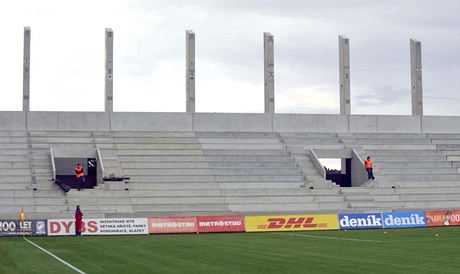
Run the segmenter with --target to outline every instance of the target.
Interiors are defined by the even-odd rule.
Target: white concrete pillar
[[[187,30],[186,33],[186,112],[195,113],[195,34],[192,30]]]
[[[111,28],[106,28],[105,31],[105,112],[113,112],[113,45],[114,33]]]
[[[340,35],[339,38],[339,73],[340,95],[340,115],[351,115],[350,88],[350,57],[349,40],[347,37]]]
[[[265,108],[265,113],[275,113],[274,88],[274,38],[272,34],[265,32],[264,35],[264,88],[265,104],[264,102]]]
[[[30,109],[30,55],[31,35],[31,31],[30,27],[24,27],[24,41],[23,64],[23,111],[29,111]]]
[[[423,116],[423,99],[422,76],[422,65],[421,46],[421,42],[414,39],[410,39],[410,50],[411,72],[411,93],[412,111],[412,115],[418,115]]]

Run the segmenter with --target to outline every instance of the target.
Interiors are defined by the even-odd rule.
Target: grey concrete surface
[[[340,102],[340,115],[347,115],[351,114],[351,106],[350,83],[350,47],[349,40],[347,37],[340,35],[338,39],[339,39],[339,80]]]
[[[410,56],[411,78],[411,95],[412,111],[412,115],[416,115],[423,116],[423,99],[422,76],[422,59],[421,46],[421,42],[414,39],[410,39]]]
[[[195,34],[192,30],[187,30],[186,33],[186,113],[195,113],[195,79],[196,75],[195,66]]]
[[[24,39],[23,62],[23,111],[29,111],[30,109],[30,71],[31,53],[30,55],[31,47],[31,31],[30,27],[24,27]]]
[[[265,113],[269,114],[273,114],[275,111],[275,85],[274,80],[275,82],[274,71],[274,36],[266,31],[263,35],[264,47],[264,105]]]
[[[113,112],[113,90],[114,64],[113,59],[114,33],[111,28],[106,28],[105,31],[105,100],[105,112]]]

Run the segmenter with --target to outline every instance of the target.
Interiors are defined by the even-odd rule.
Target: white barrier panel
[[[118,219],[84,219],[82,227],[82,235],[126,235],[149,234],[147,218],[120,218]],[[75,235],[75,220],[69,219],[50,219],[48,222],[48,236],[56,236]]]

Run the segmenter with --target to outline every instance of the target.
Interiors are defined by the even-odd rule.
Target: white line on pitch
[[[329,239],[340,240],[353,241],[372,242],[381,242],[383,241],[375,240],[362,239],[348,238],[333,237],[323,236],[311,235],[303,234],[299,234],[287,233],[283,232],[277,233],[276,232],[273,234],[287,235],[303,237],[320,238]]]
[[[86,274],[86,273],[82,271],[65,261],[55,255],[43,248],[34,243],[26,238],[24,238],[25,240],[33,245],[46,253],[54,258],[67,266],[72,269],[81,274]]]

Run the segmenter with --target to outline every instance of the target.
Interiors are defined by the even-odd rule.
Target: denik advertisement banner
[[[381,228],[383,227],[382,218],[382,213],[373,213],[371,214],[339,214],[339,221],[340,229],[344,230],[355,229],[362,229]]]
[[[118,219],[83,219],[82,235],[125,235],[148,234],[148,227],[147,218],[122,218]],[[48,221],[48,236],[75,235],[75,221],[71,219],[52,219]]]
[[[0,220],[0,236],[23,236],[21,235],[30,236],[47,236],[47,220],[30,220],[26,221],[10,220]]]
[[[245,216],[246,232],[278,231],[290,231],[313,230],[334,230],[338,229],[337,214],[330,214],[312,215],[306,214],[304,215],[291,215],[269,216]]]
[[[197,233],[197,228],[196,217],[150,217],[148,218],[149,234],[175,233]]]
[[[426,217],[427,221],[427,226],[459,226],[460,224],[460,210],[454,210],[452,211],[441,211],[425,212]]]
[[[198,229],[198,232],[202,233],[203,232],[245,232],[245,227],[244,216],[200,216],[196,217]]]
[[[383,213],[383,224],[384,228],[397,228],[418,227],[425,227],[426,223],[425,212],[394,212],[392,213]]]

